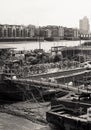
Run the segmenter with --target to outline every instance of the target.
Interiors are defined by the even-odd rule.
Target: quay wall
[[[29,37],[22,37],[24,38],[20,37],[17,37],[13,38],[0,38],[0,42],[12,42],[25,41],[39,41],[39,38],[37,37],[31,37],[33,38]],[[42,37],[40,37],[40,41],[44,41],[44,38]]]

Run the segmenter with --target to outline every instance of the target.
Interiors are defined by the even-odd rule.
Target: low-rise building
[[[53,25],[55,26],[51,25],[49,25],[45,27],[44,30],[45,34],[44,32],[44,37],[49,39],[50,38],[52,40],[57,40],[64,39],[64,28],[61,26],[57,26]]]
[[[65,27],[64,30],[64,39],[69,40],[78,40],[79,38],[79,33],[78,29],[70,28]]]

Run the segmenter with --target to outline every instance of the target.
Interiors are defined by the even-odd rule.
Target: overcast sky
[[[0,24],[26,24],[24,25],[31,24],[40,26],[47,25],[58,25],[70,27],[78,27],[79,25],[79,19],[84,18],[82,17],[86,16],[88,17],[90,22],[91,22],[91,0],[0,0]]]

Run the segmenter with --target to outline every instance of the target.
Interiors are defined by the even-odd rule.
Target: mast
[[[79,37],[80,46],[80,50],[79,61],[79,66],[80,68],[81,59],[82,51],[81,40],[81,33]]]
[[[39,51],[41,49],[41,45],[40,38],[40,25],[39,27]]]

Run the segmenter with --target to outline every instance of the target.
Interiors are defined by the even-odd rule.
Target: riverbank
[[[0,130],[53,130],[47,125],[39,125],[41,124],[33,123],[33,122],[23,118],[11,115],[12,114],[2,113],[0,111]]]
[[[44,126],[47,125],[46,118],[46,112],[50,110],[50,102],[37,102],[37,99],[36,102],[32,101],[34,102],[30,101],[32,102],[29,101],[21,102],[10,104],[1,105],[0,110],[0,112],[9,114],[20,117],[27,119],[33,122],[33,123],[40,124]]]

